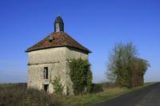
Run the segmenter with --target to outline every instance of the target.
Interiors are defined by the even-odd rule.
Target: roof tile
[[[88,53],[92,52],[79,43],[66,33],[64,32],[54,32],[52,33],[48,36],[36,44],[29,48],[28,48],[26,52],[30,52],[32,51],[44,49],[58,47],[68,47],[72,48],[77,49],[86,53]]]

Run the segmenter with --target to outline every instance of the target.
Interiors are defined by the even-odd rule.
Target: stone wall
[[[71,49],[70,49],[66,47],[61,47],[57,48],[53,48],[41,50],[33,51],[28,53],[29,62],[28,63],[28,87],[31,88],[35,88],[41,90],[43,90],[43,86],[44,84],[48,84],[49,86],[48,91],[49,93],[53,93],[54,91],[52,83],[55,78],[55,77],[59,77],[61,80],[62,85],[64,86],[64,90],[63,93],[66,94],[69,92],[69,94],[73,95],[72,83],[69,76],[69,72],[68,59],[74,58],[78,58],[87,59],[88,57],[88,55],[84,53]],[[49,75],[48,81],[43,78],[43,75],[44,67],[48,67]]]

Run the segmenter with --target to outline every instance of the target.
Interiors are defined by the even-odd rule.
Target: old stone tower
[[[62,19],[59,15],[55,20],[54,25],[54,31],[45,38],[36,44],[31,47],[27,49],[28,59],[28,88],[33,88],[41,90],[44,90],[50,93],[54,93],[54,85],[52,84],[53,80],[57,77],[60,78],[60,82],[63,86],[64,87],[63,92],[65,94],[70,93],[68,94],[73,95],[72,82],[70,78],[68,73],[70,72],[68,61],[69,63],[69,59],[76,58],[88,59],[88,55],[90,52],[89,50],[80,44],[76,41],[64,31],[64,24]]]

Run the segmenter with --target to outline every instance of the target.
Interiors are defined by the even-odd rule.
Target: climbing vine
[[[54,92],[59,95],[62,95],[63,93],[63,88],[64,88],[60,81],[60,78],[59,77],[55,77],[55,78],[52,83],[53,84]]]
[[[78,59],[71,59],[69,63],[70,71],[70,73],[69,74],[71,79],[73,83],[73,88],[75,96],[76,95],[84,93],[90,92],[92,87],[92,73],[90,69],[90,65],[88,61],[89,60],[84,60],[80,58]]]

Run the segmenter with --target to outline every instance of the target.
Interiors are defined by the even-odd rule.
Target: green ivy
[[[60,80],[60,78],[59,77],[55,77],[55,78],[52,83],[54,88],[55,93],[59,95],[62,95],[63,93],[63,88],[64,88],[61,83]]]
[[[92,73],[90,69],[90,65],[88,61],[89,60],[84,60],[80,58],[78,59],[71,59],[70,63],[69,61],[70,72],[69,74],[71,79],[73,83],[74,94],[76,95],[89,92],[91,91],[92,83]]]

